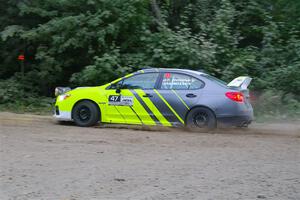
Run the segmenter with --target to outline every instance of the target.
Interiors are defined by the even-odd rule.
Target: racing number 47
[[[119,102],[120,100],[120,96],[118,95],[110,95],[109,97],[109,101],[112,102]]]

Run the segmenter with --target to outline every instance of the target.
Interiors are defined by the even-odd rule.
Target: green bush
[[[13,103],[17,100],[22,99],[23,99],[25,95],[24,90],[22,84],[21,84],[14,79],[7,79],[9,80],[1,81],[0,82],[0,104]]]
[[[53,99],[48,97],[40,96],[30,90],[26,92],[26,87],[20,82],[14,79],[9,79],[4,81],[0,81],[0,111],[10,111],[23,113],[26,112],[32,112],[36,113],[47,114],[51,113],[52,109]]]
[[[281,91],[277,91],[269,90],[270,91],[265,91],[261,93],[261,94],[257,96],[254,102],[252,102],[254,109],[255,116],[257,121],[274,120],[291,120],[295,119],[296,120],[300,118],[300,104],[299,97],[296,96],[292,94],[287,94]]]

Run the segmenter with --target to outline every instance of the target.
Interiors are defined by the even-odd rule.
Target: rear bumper
[[[231,116],[221,117],[217,117],[218,127],[224,127],[233,126],[244,127],[250,124],[253,120],[253,116],[251,115],[245,115],[241,116]]]

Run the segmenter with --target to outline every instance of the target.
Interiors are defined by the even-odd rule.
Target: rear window
[[[217,78],[207,74],[203,75],[201,75],[212,81],[224,87],[227,87],[227,83]]]

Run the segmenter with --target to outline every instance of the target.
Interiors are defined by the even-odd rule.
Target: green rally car
[[[54,116],[57,120],[68,121],[73,121],[80,126],[92,126],[99,122],[104,123],[138,124],[143,125],[182,126],[186,126],[198,128],[213,128],[220,124],[228,124],[236,126],[246,126],[251,123],[253,116],[253,110],[249,100],[249,92],[247,88],[251,81],[250,77],[239,77],[227,84],[205,73],[191,70],[179,69],[150,68],[150,69],[141,70],[118,79],[110,83],[101,86],[91,87],[81,87],[73,89],[57,87],[56,92],[57,96],[55,106]]]

